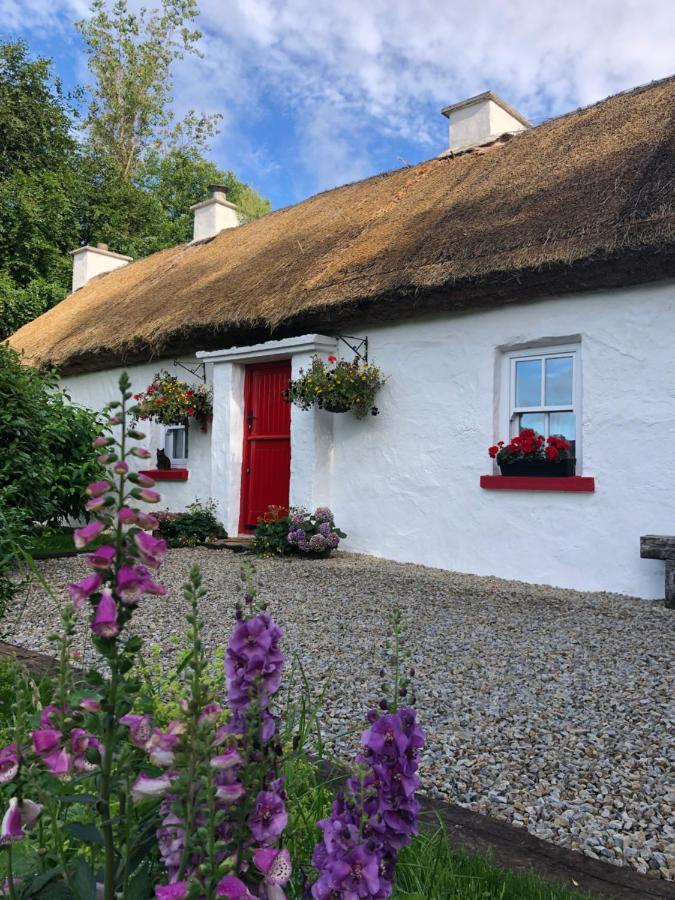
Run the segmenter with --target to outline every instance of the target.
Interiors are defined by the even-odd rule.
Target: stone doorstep
[[[521,874],[533,871],[549,881],[557,882],[567,889],[610,900],[675,900],[675,883],[639,874],[628,866],[617,867],[534,836],[525,830],[444,801],[422,795],[420,799],[422,808],[421,819],[422,826],[431,829],[441,822],[446,829],[451,846],[471,854],[488,855],[498,867]],[[58,667],[54,657],[0,641],[0,660],[14,657],[21,662],[35,675],[54,674]],[[327,777],[343,780],[347,774],[344,766],[324,761],[321,766]]]

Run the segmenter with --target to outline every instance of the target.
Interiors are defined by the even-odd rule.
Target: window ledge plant
[[[301,370],[298,378],[289,382],[289,387],[284,393],[284,400],[306,410],[316,406],[329,412],[339,413],[352,411],[357,418],[364,418],[367,414],[378,415],[378,410],[374,403],[376,394],[387,380],[379,367],[357,358],[350,362],[331,355],[325,361],[316,354],[312,359],[311,366],[308,371]]]
[[[489,456],[497,461],[502,475],[513,476],[532,476],[565,477],[575,475],[575,459],[571,456],[571,444],[561,436],[552,435],[546,438],[531,429],[525,428],[507,444],[502,440],[488,449]]]
[[[165,425],[188,425],[190,417],[196,419],[199,423],[202,431],[206,431],[213,414],[212,390],[205,384],[191,385],[164,371],[155,374],[153,381],[144,392],[134,394],[133,399],[137,402],[136,415],[140,420],[150,420]]]

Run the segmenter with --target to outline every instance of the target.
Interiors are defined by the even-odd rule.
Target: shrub
[[[216,504],[214,500],[201,501],[197,499],[182,513],[161,512],[156,515],[159,522],[157,534],[168,542],[171,547],[185,547],[194,546],[210,541],[227,537],[227,532],[216,516]]]
[[[358,358],[351,362],[329,355],[327,363],[315,355],[307,372],[300,370],[300,377],[290,383],[284,394],[286,401],[294,404],[305,410],[315,405],[330,412],[345,412],[351,409],[357,418],[363,418],[369,413],[377,416],[378,410],[374,403],[376,394],[387,380],[378,367]]]
[[[19,684],[14,692],[12,742],[0,749],[0,786],[6,805],[0,828],[0,846],[5,854],[6,891],[11,898],[96,897],[149,898],[153,889],[157,900],[195,900],[199,898],[281,898],[292,873],[292,859],[284,841],[289,802],[283,772],[295,741],[285,741],[276,703],[286,662],[281,646],[283,632],[256,597],[250,574],[226,652],[227,706],[220,705],[218,680],[213,681],[202,635],[201,603],[206,594],[195,566],[183,591],[189,606],[186,653],[169,681],[176,703],[165,709],[144,695],[143,640],[127,629],[139,606],[166,592],[157,578],[167,549],[165,541],[152,535],[157,519],[137,506],[160,501],[149,480],[127,470],[130,456],[147,458],[148,450],[127,445],[143,435],[127,426],[128,376],[119,379],[123,398],[117,418],[122,427],[121,440],[99,436],[95,441],[110,466],[109,476],[88,485],[89,507],[98,516],[74,533],[76,546],[86,546],[103,533],[111,540],[88,555],[91,574],[69,587],[72,602],[63,609],[58,673],[49,704],[39,711],[29,684]],[[333,804],[330,819],[319,823],[324,835],[311,857],[318,874],[310,893],[317,900],[359,884],[358,896],[384,899],[391,895],[398,851],[409,844],[417,828],[417,758],[424,739],[412,709],[399,709],[399,698],[409,695],[408,680],[399,667],[400,615],[393,616],[394,638],[386,653],[394,668],[390,691],[380,701],[382,715],[371,709],[355,774]],[[89,633],[99,664],[86,674],[87,692],[77,688],[70,667],[76,612],[89,611]],[[23,842],[20,880],[14,877],[14,848]],[[146,702],[158,719],[143,711]]]
[[[283,555],[299,553],[315,556],[326,556],[339,545],[340,539],[348,536],[335,526],[333,513],[326,507],[319,507],[311,514],[303,508],[293,508],[288,512],[278,507],[269,507],[268,511],[258,522],[254,536],[254,549],[260,555]]]

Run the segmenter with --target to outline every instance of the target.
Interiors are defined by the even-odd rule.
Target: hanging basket
[[[351,404],[335,402],[333,403],[326,403],[321,407],[326,411],[332,413],[345,413],[349,412],[352,408]]]

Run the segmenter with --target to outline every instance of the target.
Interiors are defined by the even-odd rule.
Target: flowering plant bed
[[[333,513],[328,507],[319,507],[312,513],[303,508],[293,508],[289,511],[278,507],[270,507],[258,523],[254,537],[254,548],[259,555],[277,555],[300,554],[310,558],[326,558],[347,535],[335,526]]]
[[[502,475],[509,476],[527,476],[567,477],[575,475],[575,459],[571,457],[569,442],[561,436],[551,436],[545,438],[531,429],[524,429],[507,444],[502,440],[488,449],[489,456],[497,461]]]
[[[350,362],[330,355],[326,363],[316,354],[312,359],[311,368],[306,372],[300,369],[300,377],[290,382],[288,388],[284,393],[285,400],[307,410],[314,406],[336,414],[352,410],[357,418],[363,418],[369,413],[377,416],[378,410],[374,403],[376,394],[387,380],[378,367],[359,359]]]
[[[205,384],[191,385],[164,370],[155,375],[153,381],[144,392],[134,394],[133,399],[138,403],[134,413],[140,420],[150,420],[166,425],[187,424],[190,418],[195,418],[200,424],[201,430],[206,431],[213,413],[212,392]]]

